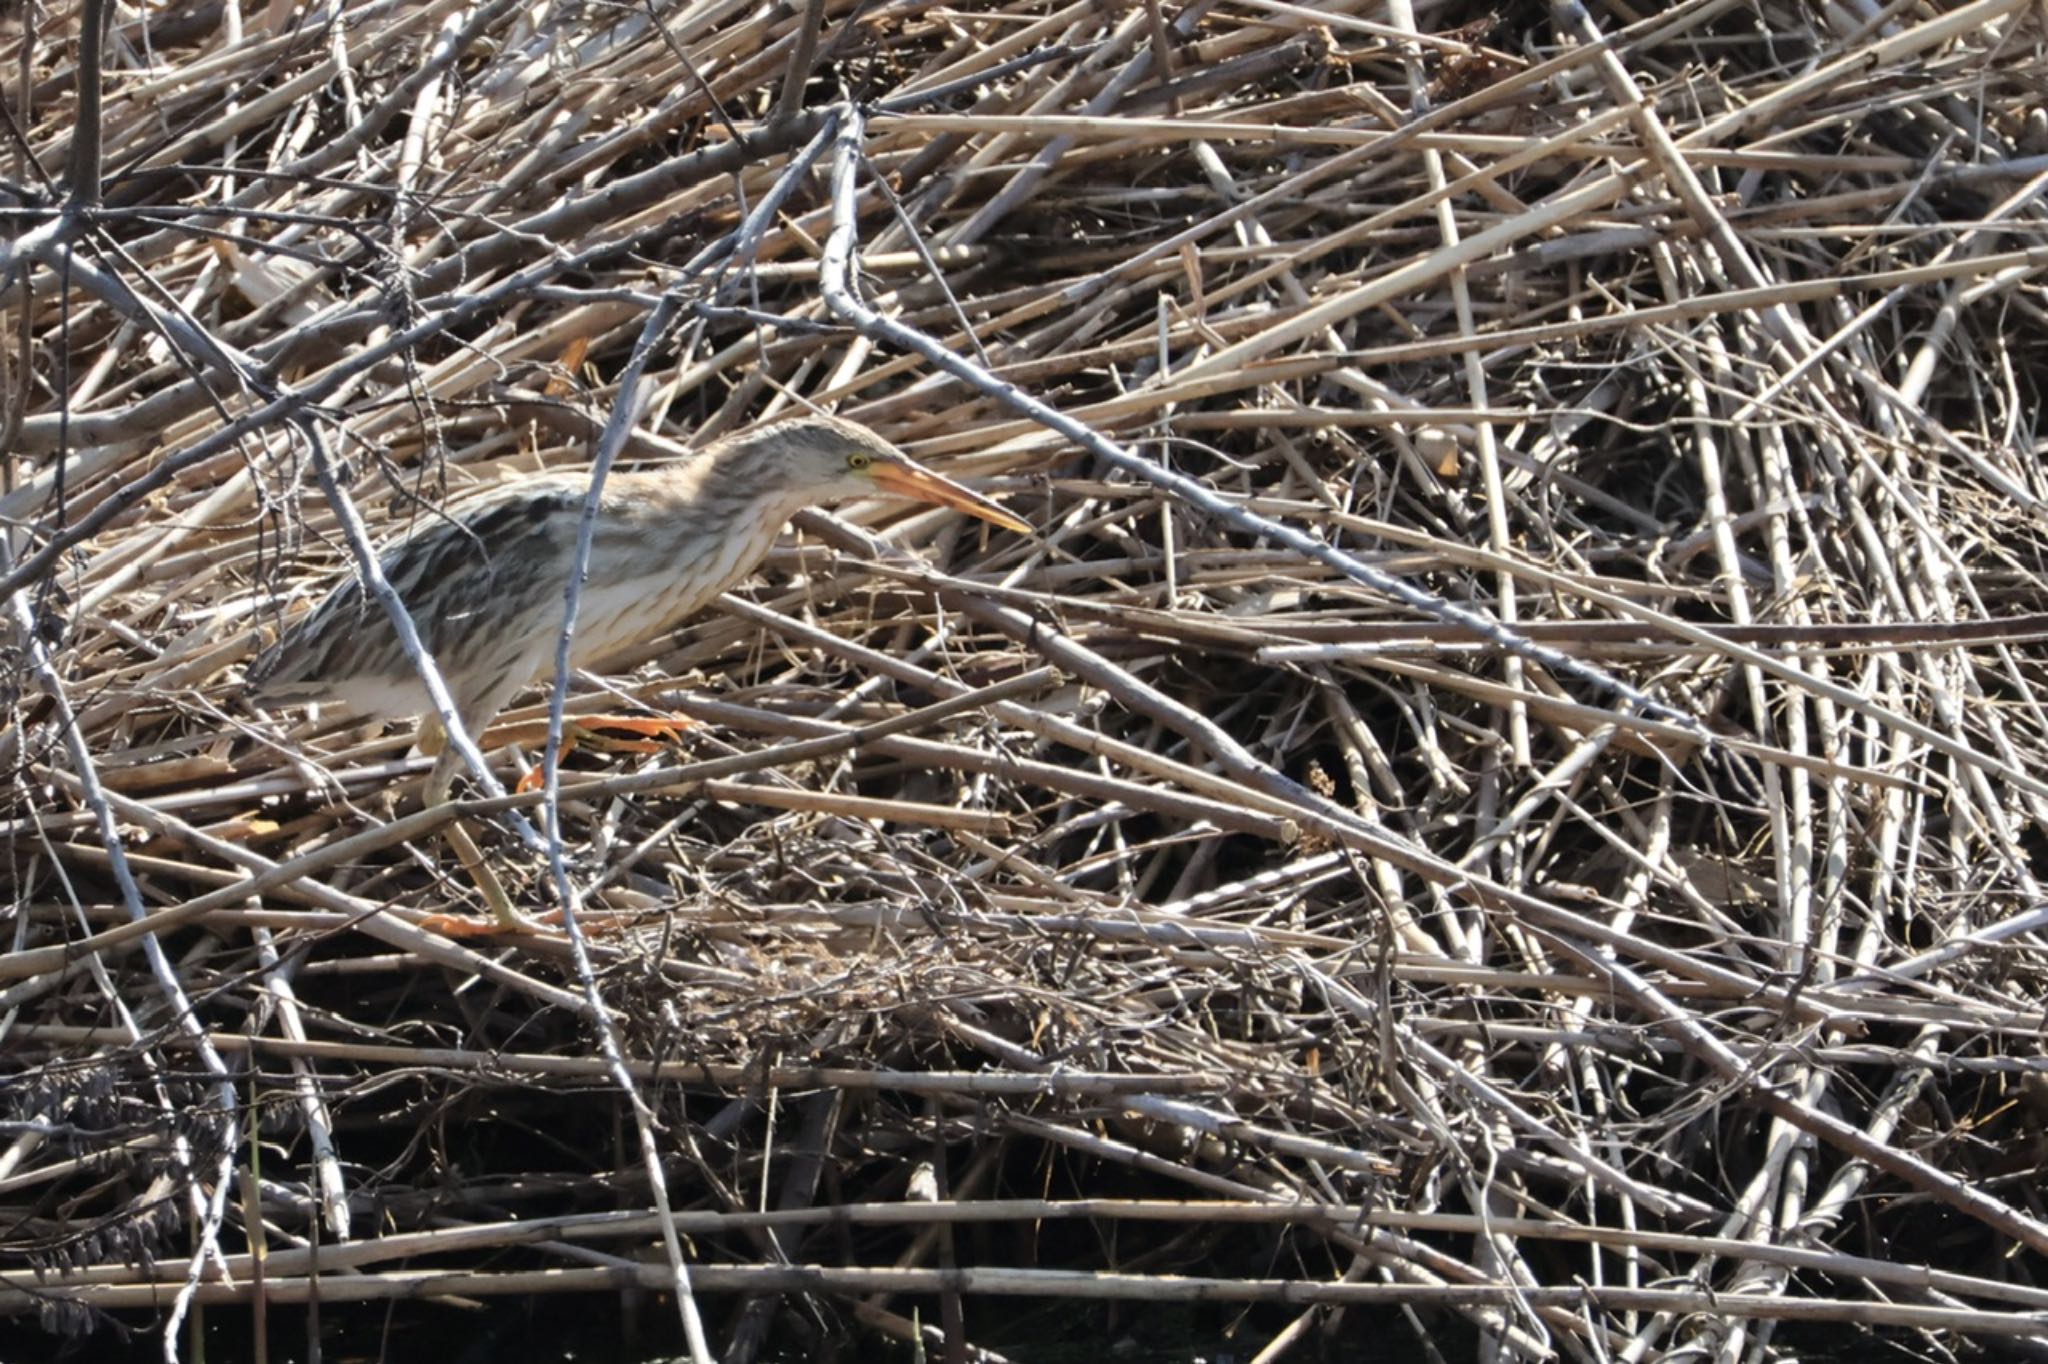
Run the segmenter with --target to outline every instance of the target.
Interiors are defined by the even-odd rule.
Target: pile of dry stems
[[[879,1332],[951,1359],[1041,1359],[1074,1340],[1148,1359],[1362,1357],[1775,1360],[1848,1325],[1925,1349],[2048,1351],[2044,905],[2048,495],[2035,428],[2048,328],[2048,61],[2040,4],[1378,0],[655,0],[293,0],[162,7],[33,0],[0,20],[0,413],[7,953],[0,961],[0,1306],[30,1333],[218,1333],[226,1353],[428,1347],[474,1326],[448,1302],[653,1292],[638,1341],[736,1362]],[[570,712],[637,702],[699,721],[673,753],[571,758],[562,791],[419,810],[410,732],[249,706],[241,672],[278,627],[352,569],[348,518],[394,536],[464,491],[535,469],[589,467],[611,422],[638,463],[809,403],[857,419],[1032,521],[1033,538],[894,503],[805,516],[752,585],[571,693]],[[451,942],[419,921],[483,904],[445,835],[458,815],[522,908],[575,908],[576,933]],[[548,708],[540,690],[489,741],[508,780],[532,760]]]

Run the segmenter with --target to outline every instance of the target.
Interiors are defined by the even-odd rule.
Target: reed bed
[[[0,1304],[21,1351],[417,1358],[483,1329],[501,1358],[539,1357],[575,1294],[601,1347],[743,1361],[914,1343],[929,1358],[1782,1360],[1866,1338],[1929,1354],[2048,1352],[2048,1059],[2043,1059],[2048,621],[2036,363],[2048,342],[2043,8],[2021,0],[1540,5],[1316,0],[299,3],[129,7],[54,0],[0,16],[1,215],[7,948],[0,960]],[[615,413],[639,463],[810,403],[858,420],[1033,522],[1031,538],[892,503],[807,514],[743,591],[572,689],[571,713],[633,703],[697,722],[664,753],[571,757],[551,825],[538,792],[422,809],[410,732],[248,705],[241,674],[279,627],[351,569],[347,515],[388,537],[495,479],[590,464]],[[573,902],[575,932],[451,940],[423,919],[481,912],[480,874],[535,914]],[[548,706],[536,690],[488,743],[507,785],[532,762]],[[482,848],[481,870],[450,850],[456,818]]]

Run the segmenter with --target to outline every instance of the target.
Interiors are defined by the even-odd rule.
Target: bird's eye
[[[848,469],[859,471],[867,469],[872,464],[872,456],[868,453],[860,451],[849,452],[846,460]]]

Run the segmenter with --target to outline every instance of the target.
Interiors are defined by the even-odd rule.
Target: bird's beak
[[[998,505],[963,486],[913,463],[882,462],[878,460],[872,468],[873,481],[884,491],[892,495],[948,507],[1020,533],[1031,534],[1031,526]]]

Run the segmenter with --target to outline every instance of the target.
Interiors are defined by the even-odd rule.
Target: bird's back
[[[495,710],[510,694],[550,670],[589,476],[575,472],[531,477],[470,499],[381,554],[383,572],[406,605],[461,710]],[[763,516],[753,490],[723,484],[709,463],[700,460],[609,478],[602,500],[572,655],[574,665],[596,662],[681,622],[749,572],[771,546],[785,518],[778,507]],[[426,711],[427,697],[383,607],[351,576],[250,668],[249,682],[258,702],[342,701],[360,715],[394,718]]]
[[[557,619],[582,499],[582,475],[542,475],[494,490],[462,503],[381,553],[383,574],[399,595],[458,703],[502,688],[494,684],[533,651],[538,616],[552,609]],[[339,700],[365,716],[397,717],[423,711],[426,694],[383,606],[351,575],[250,667],[248,678],[254,700],[275,703]],[[512,687],[532,679],[531,668]]]

